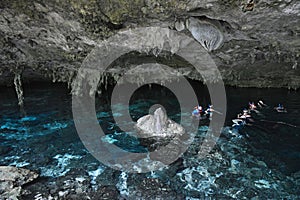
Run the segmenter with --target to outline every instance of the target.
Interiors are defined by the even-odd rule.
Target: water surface
[[[207,159],[199,158],[197,152],[209,126],[207,121],[200,124],[194,140],[188,150],[181,159],[181,164],[175,163],[167,169],[142,175],[145,180],[150,177],[160,179],[177,193],[189,198],[213,197],[232,198],[269,197],[279,197],[292,199],[299,195],[299,182],[299,176],[295,176],[300,168],[300,112],[300,92],[280,89],[234,88],[226,87],[227,97],[227,113],[223,131],[214,150]],[[63,84],[32,84],[24,86],[24,108],[26,115],[22,114],[17,104],[17,99],[13,88],[0,88],[0,165],[10,165],[39,171],[41,176],[53,181],[76,169],[83,169],[77,176],[84,171],[91,177],[91,186],[97,187],[99,177],[104,176],[104,170],[111,170],[93,157],[83,145],[78,136],[72,118],[71,97],[69,89]],[[152,105],[159,104],[164,106],[171,119],[186,126],[191,126],[180,121],[180,114],[188,115],[191,113],[181,113],[180,105],[173,93],[165,88],[157,86],[145,86],[135,92],[130,101],[130,114],[134,121],[147,114]],[[109,89],[97,98],[96,107],[99,124],[107,134],[101,140],[118,146],[129,152],[147,152],[147,148],[140,144],[139,139],[119,129],[115,123],[113,117],[121,117],[121,113],[111,113],[109,95],[112,88]],[[251,101],[256,102],[261,99],[269,106],[252,115],[255,121],[252,126],[247,126],[238,130],[231,128],[233,118]],[[211,102],[205,86],[195,81],[190,81],[197,93],[200,104],[206,107]],[[116,178],[123,181],[116,186],[126,191],[123,195],[130,196],[139,181],[124,184],[124,174]],[[288,113],[276,113],[273,108],[279,103],[283,104],[287,109]],[[126,105],[118,104],[113,106],[120,111],[124,110]],[[287,187],[287,182],[292,182],[293,187]],[[135,179],[137,175],[128,175]],[[190,107],[191,112],[196,104]]]

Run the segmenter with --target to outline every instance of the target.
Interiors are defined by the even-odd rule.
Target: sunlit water
[[[272,195],[294,199],[299,194],[299,185],[293,184],[300,181],[298,175],[295,179],[294,174],[300,171],[300,96],[299,92],[282,89],[255,89],[227,88],[227,114],[223,132],[217,143],[216,147],[207,159],[197,158],[197,152],[208,127],[208,121],[201,122],[194,141],[183,157],[183,163],[179,167],[175,165],[161,171],[144,174],[145,178],[149,177],[161,179],[176,191],[191,199],[206,196],[215,196],[221,194],[225,197],[238,198],[254,196],[276,198]],[[96,178],[103,175],[103,171],[108,168],[92,156],[83,145],[78,136],[72,119],[71,98],[70,91],[63,85],[26,85],[24,91],[24,101],[26,116],[20,113],[16,96],[13,88],[0,88],[0,165],[8,165],[26,168],[39,171],[42,177],[47,177],[53,179],[61,177],[73,169],[82,169],[88,173],[91,178],[91,185],[96,187],[97,183]],[[191,113],[180,113],[180,108],[175,96],[169,91],[160,87],[145,87],[135,92],[130,103],[130,115],[135,121],[148,113],[152,105],[157,104],[163,105],[167,111],[169,117],[175,121],[184,125],[185,121],[179,122],[180,114],[188,115]],[[109,101],[109,92],[105,92],[102,96],[98,96],[96,105],[98,122],[106,134],[101,140],[118,146],[130,152],[147,152],[147,148],[141,145],[138,139],[118,128],[112,117],[121,117],[121,113],[111,113]],[[261,99],[269,106],[259,110],[259,113],[253,114],[255,121],[252,126],[247,126],[237,130],[231,128],[233,118],[251,101],[256,102]],[[202,105],[207,106],[210,102],[209,96],[204,86],[197,82],[192,82],[194,88]],[[131,195],[126,182],[126,174],[121,174],[119,178],[125,183],[119,182],[117,186],[124,195]],[[281,102],[287,109],[288,113],[278,113],[272,108]],[[113,106],[120,111],[124,110],[126,105],[118,104]],[[286,181],[292,181],[292,186],[287,186]],[[190,107],[191,111],[196,103]],[[175,174],[169,173],[176,170]]]

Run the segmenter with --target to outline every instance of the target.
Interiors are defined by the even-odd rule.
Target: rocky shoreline
[[[39,175],[35,172],[25,169],[8,166],[0,166],[0,195],[1,199],[17,200],[21,195],[26,195],[27,191],[22,189],[24,185],[25,185],[33,181],[38,178]]]

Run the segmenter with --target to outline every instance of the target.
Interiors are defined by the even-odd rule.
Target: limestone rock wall
[[[276,87],[299,88],[300,84],[300,72],[299,68],[300,56],[300,2],[295,0],[178,0],[65,0],[1,0],[0,8],[0,85],[12,85],[15,75],[22,74],[22,81],[45,80],[60,81],[70,83],[84,59],[97,43],[123,29],[133,27],[150,26],[154,25],[174,29],[195,37],[209,52],[219,68],[226,84],[230,85],[262,87]],[[202,31],[205,23],[205,30],[215,30],[209,33],[195,34],[191,31]],[[170,61],[174,65],[184,65],[183,63]],[[190,78],[197,79],[198,77],[190,76]]]

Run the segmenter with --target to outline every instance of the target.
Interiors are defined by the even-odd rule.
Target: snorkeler
[[[207,109],[205,111],[205,115],[206,113],[207,117],[209,117],[210,120],[212,117],[213,111],[214,113],[213,105],[211,105],[209,104]]]
[[[282,104],[278,104],[278,107],[274,107],[275,110],[280,113],[284,112],[288,112],[287,111],[283,106]]]
[[[213,106],[214,105],[208,105],[208,107],[205,112],[207,114],[212,113],[214,111]]]
[[[258,103],[258,105],[260,108],[268,106],[261,100],[259,100]]]
[[[242,111],[244,112],[237,115],[237,119],[232,120],[233,124],[234,122],[233,127],[237,126],[252,125],[250,124],[254,122],[254,119],[253,121],[252,117],[249,112],[249,110],[245,109]]]
[[[192,113],[192,116],[195,117],[199,117],[203,114],[203,110],[202,106],[197,105],[199,106],[194,107],[194,109]]]
[[[232,120],[233,124],[232,127],[238,128],[244,126],[246,123],[246,121],[241,119],[234,119]]]
[[[245,119],[250,118],[251,118],[251,116],[248,110],[246,108],[245,110],[244,108],[243,113],[238,114],[237,117],[239,119],[247,120]]]
[[[203,114],[203,109],[201,105],[200,107],[199,104],[197,108],[201,115],[202,112]]]
[[[250,103],[252,102],[249,102],[249,109],[252,110],[256,110],[257,106],[253,103],[255,102]]]

